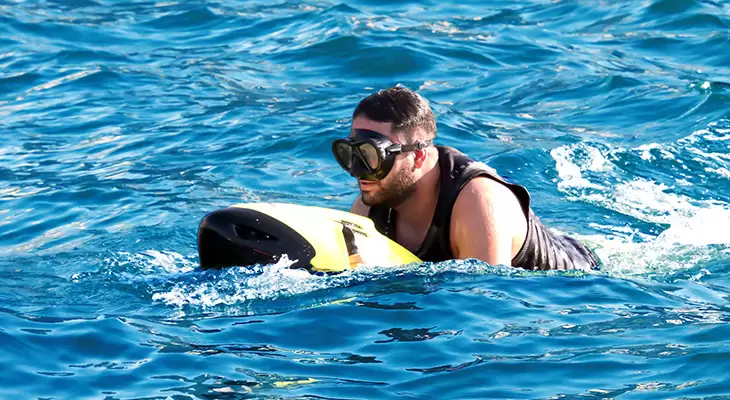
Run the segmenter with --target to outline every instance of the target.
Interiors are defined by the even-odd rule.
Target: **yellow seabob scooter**
[[[290,268],[304,268],[311,272],[338,273],[354,268],[362,264],[385,266],[402,265],[420,261],[415,255],[376,230],[373,223],[369,218],[347,212],[320,207],[281,203],[249,203],[235,205],[209,213],[201,221],[198,231],[198,251],[202,268],[218,268],[276,263],[284,255],[294,262]]]

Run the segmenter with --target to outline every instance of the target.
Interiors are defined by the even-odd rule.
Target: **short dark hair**
[[[392,123],[394,133],[403,134],[406,140],[411,142],[417,139],[434,139],[436,135],[436,124],[434,115],[427,100],[414,91],[401,86],[380,90],[361,100],[353,112],[353,120],[362,114],[370,120],[379,122]],[[416,127],[421,127],[426,133],[426,138],[416,138],[414,133]]]

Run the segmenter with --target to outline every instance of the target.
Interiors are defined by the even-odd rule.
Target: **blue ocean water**
[[[592,399],[730,399],[730,232],[730,2],[708,0],[567,0],[426,2],[366,0],[348,2],[298,1],[0,0],[0,398],[57,399]],[[605,263],[597,274],[528,272],[466,260],[388,268],[369,267],[342,276],[309,279],[289,274],[283,265],[204,272],[197,269],[196,228],[204,213],[240,202],[279,201],[348,209],[358,189],[330,156],[330,142],[346,134],[352,109],[363,96],[400,83],[428,97],[437,115],[439,143],[455,146],[529,188],[536,213],[553,228],[589,242]]]

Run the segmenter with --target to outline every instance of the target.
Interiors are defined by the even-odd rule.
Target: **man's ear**
[[[415,151],[414,154],[414,164],[415,168],[421,168],[424,164],[428,158],[428,153],[427,148],[423,148],[425,149],[420,149]]]

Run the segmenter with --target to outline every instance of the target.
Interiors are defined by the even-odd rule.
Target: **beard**
[[[389,180],[385,179],[378,182],[378,187],[376,191],[372,192],[367,192],[361,191],[361,198],[364,204],[370,207],[377,206],[389,208],[394,208],[400,205],[416,191],[415,179],[406,168],[400,171],[391,171],[391,173],[397,173]]]

